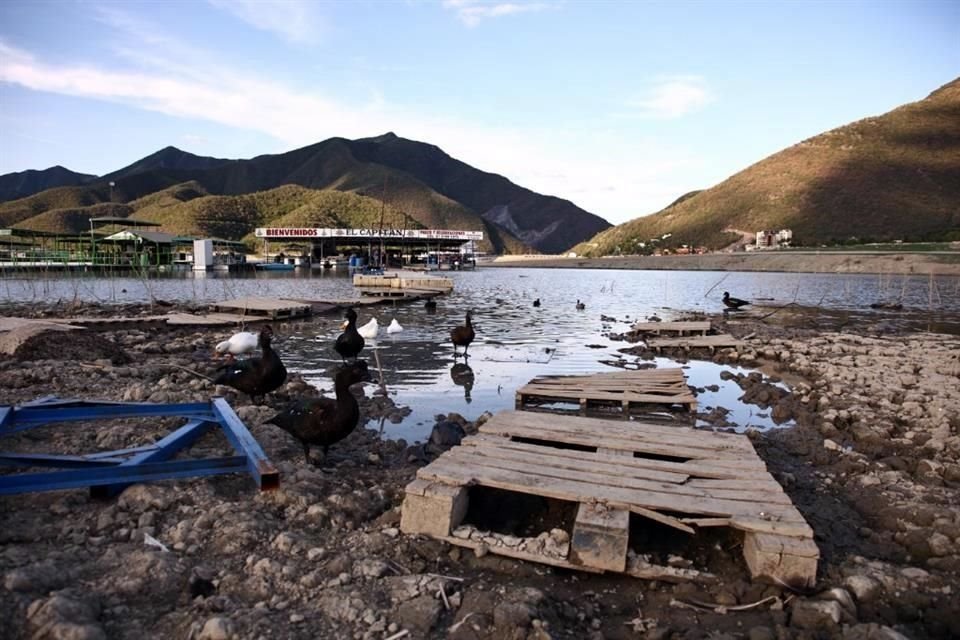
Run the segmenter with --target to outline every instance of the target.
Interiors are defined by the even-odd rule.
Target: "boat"
[[[293,264],[269,262],[265,262],[261,263],[256,263],[254,267],[258,270],[273,271],[291,271],[295,269],[295,265]]]

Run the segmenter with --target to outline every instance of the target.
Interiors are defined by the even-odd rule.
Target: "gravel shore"
[[[331,458],[322,468],[306,464],[299,443],[264,420],[291,398],[320,393],[295,374],[261,406],[186,370],[210,374],[210,352],[224,331],[188,329],[49,332],[19,341],[0,334],[0,398],[8,405],[51,395],[67,398],[167,402],[204,401],[216,392],[225,396],[282,474],[280,489],[258,494],[248,476],[221,476],[133,486],[115,499],[94,500],[83,490],[0,496],[0,573],[5,591],[0,606],[4,638],[23,639],[177,638],[207,640],[274,638],[438,639],[769,638],[948,638],[960,635],[960,339],[929,333],[891,334],[848,325],[839,333],[812,326],[807,317],[779,315],[768,320],[715,318],[725,329],[746,340],[747,348],[713,355],[717,361],[753,366],[760,372],[739,379],[748,400],[797,422],[792,428],[749,434],[762,458],[813,528],[822,554],[816,589],[802,593],[749,580],[735,535],[662,538],[650,552],[661,563],[707,570],[719,578],[712,584],[651,582],[613,574],[591,575],[476,553],[398,531],[403,488],[440,448],[379,439],[380,420],[398,420],[405,410],[368,384],[359,405],[368,424],[331,449]],[[2,437],[0,450],[68,453],[133,446],[164,436],[172,426],[161,420],[118,420],[97,428],[43,429]],[[89,306],[70,309],[40,305],[5,305],[0,316],[36,317],[149,314],[146,307]],[[438,416],[437,434],[472,430],[488,416]],[[223,437],[208,433],[194,448],[201,455],[227,455],[229,448]],[[626,345],[623,357],[640,362],[644,354]],[[167,549],[145,544],[148,535]],[[772,383],[787,382],[789,393]]]

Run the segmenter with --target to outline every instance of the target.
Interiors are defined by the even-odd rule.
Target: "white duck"
[[[367,323],[362,326],[357,328],[358,333],[365,339],[376,339],[379,329],[379,325],[377,319],[374,317]]]
[[[226,354],[229,357],[239,355],[253,351],[257,348],[259,343],[258,334],[244,331],[235,334],[228,339],[217,344],[215,348],[216,353],[220,355]]]
[[[394,334],[403,331],[403,327],[399,324],[395,317],[391,322],[387,329],[387,334]]]

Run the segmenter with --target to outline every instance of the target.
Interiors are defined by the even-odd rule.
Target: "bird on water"
[[[535,307],[540,307],[541,305],[540,299],[538,298],[534,300],[533,305]]]
[[[585,310],[585,304],[583,303],[578,299],[576,303],[576,309],[580,311]]]
[[[451,330],[451,337],[454,347],[454,356],[457,357],[457,347],[464,347],[463,355],[466,357],[468,348],[476,335],[472,324],[472,318],[470,310],[466,312],[465,324],[457,327]]]
[[[347,308],[345,315],[347,321],[347,325],[342,333],[335,339],[334,349],[341,357],[345,365],[347,358],[356,359],[358,355],[364,347],[365,343],[364,339],[359,333],[356,326],[357,314],[352,308]]]
[[[359,422],[360,412],[357,400],[350,391],[350,387],[356,383],[373,381],[366,361],[358,360],[340,368],[334,377],[335,387],[335,399],[327,398],[305,398],[293,402],[280,412],[265,422],[273,424],[294,436],[303,446],[306,461],[310,463],[310,446],[314,445],[322,447],[325,461],[330,446],[342,440],[355,430]]]
[[[728,292],[725,291],[723,295],[723,302],[725,306],[729,309],[738,309],[742,307],[750,304],[749,302],[738,298],[731,297]]]

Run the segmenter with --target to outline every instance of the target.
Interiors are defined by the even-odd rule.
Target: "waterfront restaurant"
[[[263,256],[278,255],[289,256],[293,254],[308,257],[311,262],[325,265],[345,262],[351,266],[388,267],[392,268],[418,266],[426,268],[449,269],[475,268],[475,243],[483,240],[483,231],[428,229],[358,228],[285,228],[269,227],[255,229],[255,236],[264,242]],[[280,252],[271,251],[271,241]]]

